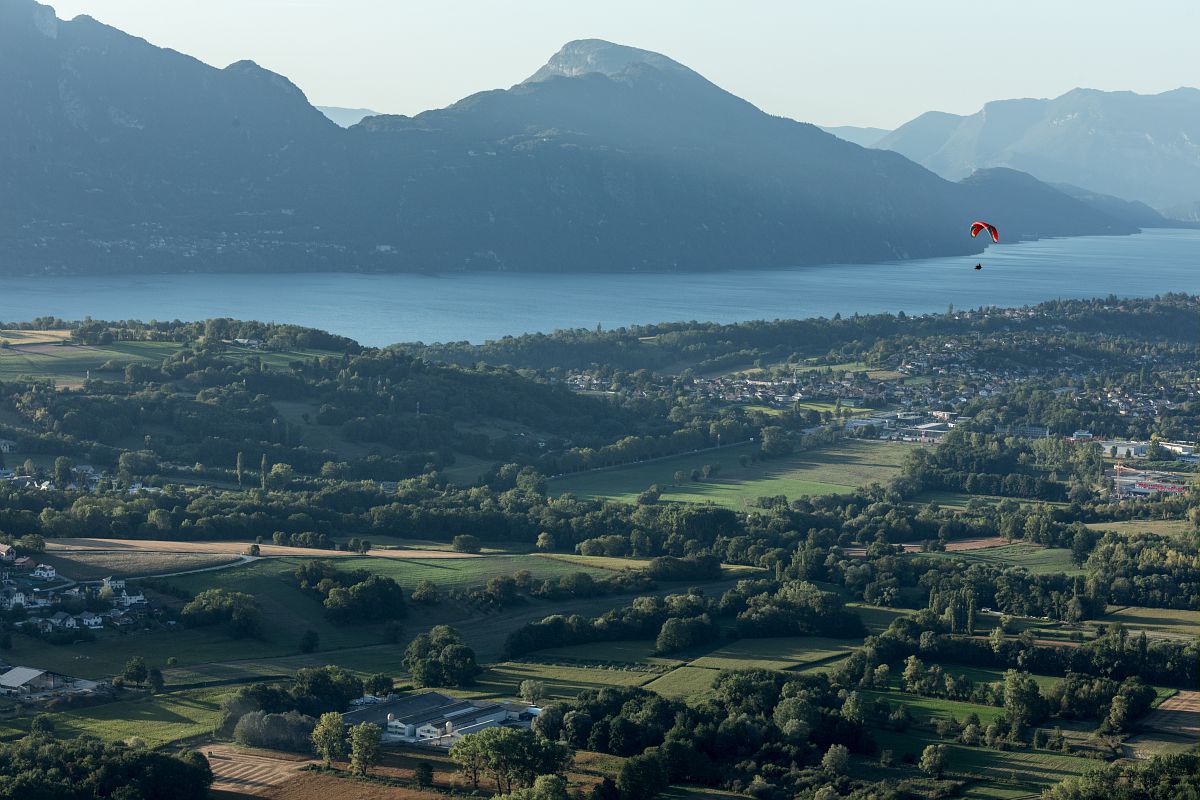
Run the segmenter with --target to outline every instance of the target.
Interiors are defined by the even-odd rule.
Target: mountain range
[[[1008,239],[1135,232],[1149,210],[1083,191],[1065,191],[1011,169],[984,169],[950,182],[895,151],[862,148],[807,124],[767,114],[664,55],[596,40],[571,41],[525,81],[411,117],[374,114],[345,130],[316,109],[289,80],[245,60],[219,69],[81,16],[67,22],[33,0],[0,0],[0,216],[0,272],[98,272],[288,270],[697,270],[874,261],[978,253],[984,244],[965,235],[969,222],[980,215],[997,221]]]
[[[926,112],[870,145],[896,151],[950,180],[959,180],[979,168],[1004,167],[1025,171],[1047,182],[1072,184],[1092,191],[1138,201],[1169,213],[1181,206],[1200,202],[1200,89],[1182,88],[1153,95],[1076,89],[1053,99],[1018,99],[990,102],[974,115],[962,116],[940,112]]]

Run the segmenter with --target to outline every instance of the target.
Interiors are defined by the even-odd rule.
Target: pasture
[[[784,670],[813,665],[845,656],[862,644],[857,640],[839,640],[817,637],[783,637],[764,639],[741,639],[723,646],[690,662],[690,666],[721,670],[762,669]]]
[[[1033,574],[1050,574],[1065,573],[1069,575],[1082,574],[1082,569],[1076,565],[1072,559],[1070,550],[1063,548],[1049,548],[1019,542],[1006,545],[976,549],[926,553],[921,555],[950,559],[956,562],[968,564],[977,563],[1001,567],[1021,567]]]
[[[75,711],[55,712],[51,714],[57,735],[63,737],[90,735],[106,741],[124,741],[134,737],[144,740],[149,747],[159,747],[169,743],[213,732],[221,721],[221,703],[231,690],[227,688],[207,688],[179,691],[104,704]]]
[[[611,499],[630,503],[651,484],[658,484],[664,501],[701,503],[708,502],[739,510],[753,506],[758,497],[783,495],[789,498],[847,492],[873,482],[884,482],[898,475],[904,459],[913,446],[905,443],[843,440],[836,447],[819,451],[809,451],[782,458],[740,466],[739,457],[750,455],[759,445],[752,443],[556,479],[549,483],[548,492],[555,495],[569,493],[582,498]],[[673,484],[675,473],[680,471],[689,476],[693,470],[701,470],[706,465],[720,464],[720,471],[710,479]]]
[[[981,781],[969,796],[980,800],[1027,797],[1068,777],[1081,774],[1098,766],[1095,760],[1041,750],[1012,750],[1000,751],[985,747],[972,747],[944,741],[911,729],[903,733],[880,730],[872,731],[880,748],[892,750],[897,762],[906,756],[918,758],[926,745],[940,743],[947,746],[947,777]]]
[[[721,670],[687,666],[682,666],[663,675],[646,684],[645,688],[672,699],[695,701],[702,701],[711,693],[711,689]]]
[[[127,578],[208,568],[236,562],[238,557],[230,554],[174,553],[143,551],[123,551],[119,552],[89,551],[74,552],[64,550],[43,553],[38,560],[55,567],[62,576],[79,581],[94,581],[108,576]]]
[[[1116,533],[1120,535],[1152,534],[1172,538],[1184,538],[1190,535],[1194,529],[1190,522],[1186,520],[1129,520],[1123,521],[1089,523],[1086,527],[1099,531]]]
[[[884,699],[893,705],[902,706],[907,709],[914,719],[924,722],[953,718],[961,722],[966,717],[972,713],[977,714],[984,726],[994,721],[1005,713],[1002,708],[969,702],[922,696],[900,692],[885,692],[871,690],[859,692],[868,700]]]
[[[548,696],[556,698],[569,698],[586,689],[601,689],[607,687],[632,687],[641,686],[651,681],[659,674],[658,670],[632,665],[610,666],[579,666],[566,663],[556,664],[527,661],[497,663],[489,665],[470,688],[452,693],[464,696],[493,699],[517,697],[521,682],[527,680],[543,681]]]
[[[1089,623],[1093,625],[1122,624],[1132,636],[1144,631],[1149,637],[1177,638],[1192,641],[1200,636],[1200,611],[1173,609],[1165,609],[1128,606],[1124,607],[1111,607],[1106,615]]]
[[[0,380],[12,380],[24,377],[53,380],[64,385],[81,385],[87,377],[122,380],[124,367],[131,363],[158,363],[181,347],[179,343],[161,342],[123,341],[100,346],[66,344],[66,332],[19,332],[42,335],[40,341],[14,339],[14,331],[0,332],[0,339],[7,339],[13,346],[0,349]],[[60,338],[44,338],[53,333],[65,334]],[[111,368],[102,370],[105,365]]]

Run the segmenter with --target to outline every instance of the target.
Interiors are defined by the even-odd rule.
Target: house
[[[0,544],[0,561],[10,563],[16,560],[16,552],[14,546],[7,544]]]
[[[115,606],[128,610],[144,609],[148,604],[144,595],[140,590],[136,590],[132,593],[122,590],[113,600]]]
[[[26,667],[13,667],[0,676],[0,690],[9,694],[26,694],[62,688],[66,683],[62,676],[43,670]]]
[[[98,614],[89,611],[85,611],[76,618],[80,627],[87,629],[93,630],[101,628],[104,623],[103,618]]]
[[[9,587],[0,592],[0,609],[10,611],[18,607],[25,607],[27,604],[27,597],[24,591],[14,588]]]
[[[12,563],[13,568],[16,570],[28,572],[34,569],[36,562],[31,558],[27,556],[23,556],[15,559]]]
[[[125,589],[126,583],[124,579],[115,579],[110,576],[102,579],[101,583],[103,588],[112,590],[114,593]]]
[[[44,580],[54,580],[58,577],[55,567],[45,564],[38,564],[32,571],[31,576],[33,579]]]
[[[0,453],[8,454],[14,452],[17,443],[15,441],[8,439],[0,439]]]
[[[26,610],[45,608],[51,607],[52,603],[52,599],[49,593],[39,590],[30,590],[25,592],[25,606]]]
[[[75,617],[63,611],[59,611],[49,617],[50,623],[57,629],[74,629],[78,628],[78,623]]]

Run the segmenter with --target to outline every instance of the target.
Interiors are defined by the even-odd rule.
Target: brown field
[[[68,330],[33,330],[1,329],[0,334],[0,339],[9,341],[10,345],[24,347],[29,345],[58,343],[70,338],[72,332]]]
[[[207,756],[214,775],[213,790],[241,796],[261,796],[297,776],[300,768],[312,761],[295,756],[267,751],[246,752],[227,745],[213,745],[200,750]]]
[[[188,554],[218,554],[239,555],[245,552],[250,542],[212,541],[178,541],[78,538],[60,538],[47,541],[46,548],[48,553],[65,555],[64,551],[70,552],[85,551],[98,551],[114,553],[142,552]],[[374,550],[365,555],[372,557],[401,559],[408,558],[435,559],[473,558],[477,555],[445,550]],[[354,553],[313,548],[297,548],[263,543],[260,547],[260,555],[269,557],[280,556],[345,557],[359,555]]]
[[[282,781],[258,795],[276,800],[400,800],[440,800],[446,791],[466,795],[473,789],[444,750],[427,750],[404,747],[383,749],[381,763],[372,769],[372,775],[404,781],[413,781],[415,765],[423,760],[433,767],[434,785],[430,791],[411,787],[397,787],[359,781],[336,775],[294,770],[305,763],[280,761],[284,769]],[[619,757],[579,750],[566,776],[571,789],[582,789],[585,794],[604,776],[615,777],[624,760]],[[491,788],[482,782],[480,788],[484,797],[491,793]],[[348,767],[345,763],[335,762],[335,766],[343,770]],[[213,788],[229,791],[228,787],[214,784]],[[281,753],[281,759],[296,758]],[[242,789],[242,794],[249,797],[253,794]],[[236,759],[246,757],[234,751]],[[213,768],[216,773],[218,763],[214,759]],[[288,765],[294,766],[290,772],[285,769]]]
[[[425,791],[404,787],[396,787],[342,778],[327,774],[302,772],[261,795],[274,800],[440,800],[443,795],[434,791]]]
[[[1194,742],[1200,739],[1200,691],[1183,691],[1165,700],[1145,717],[1141,720],[1141,727],[1184,738]]]

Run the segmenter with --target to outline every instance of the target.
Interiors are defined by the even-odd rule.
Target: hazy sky
[[[478,90],[509,86],[527,77],[567,40],[594,37],[663,52],[771,113],[824,124],[851,124],[893,127],[928,109],[970,114],[988,99],[1056,96],[1076,86],[1154,92],[1200,83],[1200,0],[1090,0],[1012,0],[979,4],[952,0],[602,0],[156,0],[50,0],[62,19],[84,13],[159,45],[183,51],[218,67],[245,58],[291,78],[315,104],[361,107],[406,114],[446,105]]]

